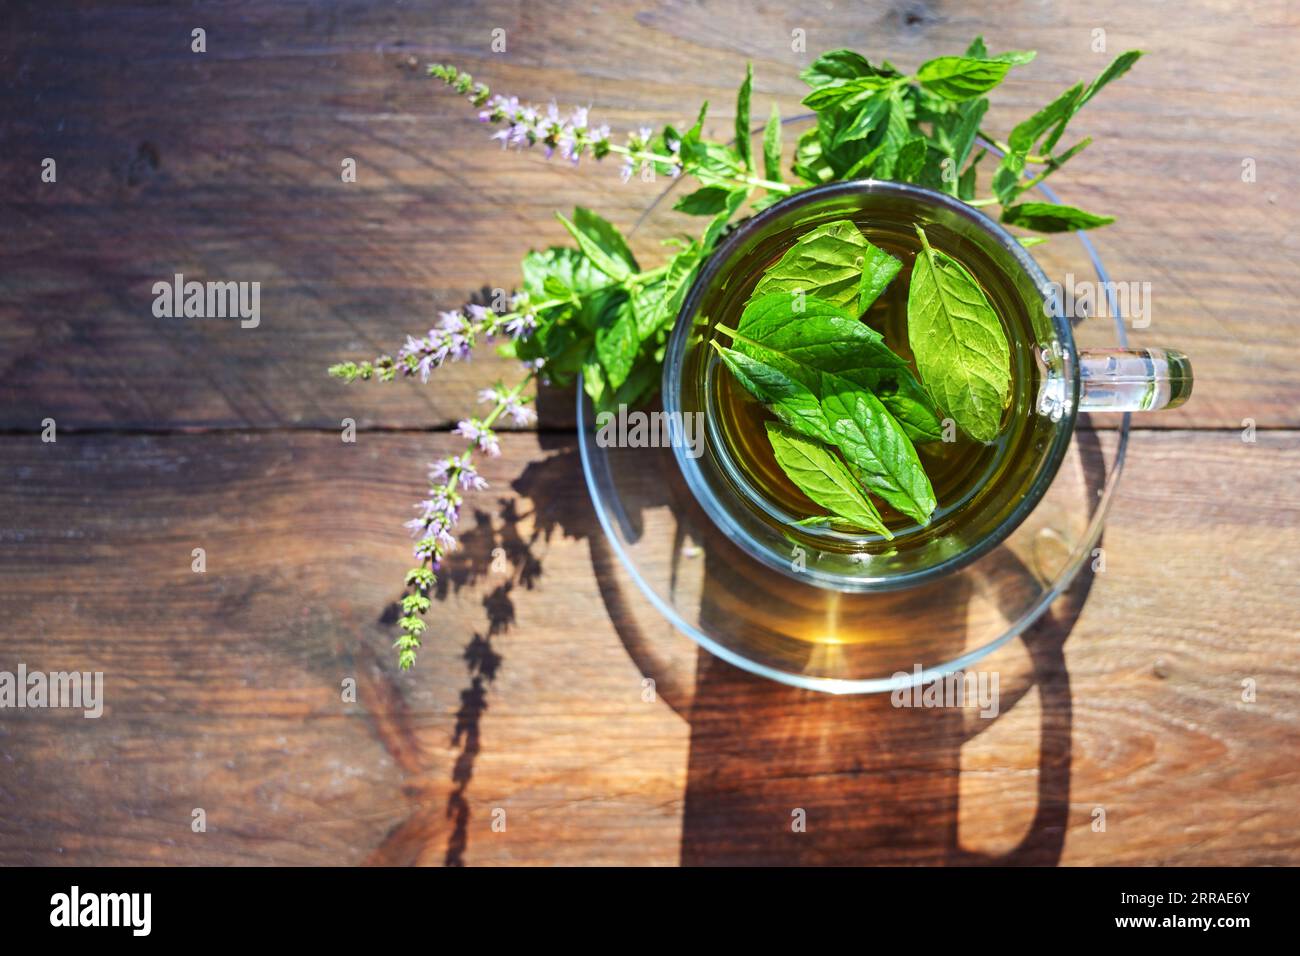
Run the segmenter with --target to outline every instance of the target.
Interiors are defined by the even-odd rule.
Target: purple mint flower
[[[452,334],[449,338],[447,346],[452,360],[469,360],[473,346],[467,337],[457,334]]]
[[[472,420],[461,420],[454,431],[458,434],[470,441],[476,441],[480,433],[480,427],[478,423]]]
[[[450,532],[447,525],[442,525],[432,532],[439,548],[440,552],[445,554],[455,548],[456,544],[456,539]]]
[[[515,339],[526,339],[537,326],[537,319],[532,313],[524,312],[512,316],[504,325],[504,331]]]
[[[452,333],[456,333],[463,332],[466,327],[466,322],[464,317],[459,311],[443,311],[439,313],[439,330],[443,332]]]
[[[479,491],[487,489],[489,486],[488,482],[480,476],[477,473],[472,467],[465,467],[461,472],[459,476],[460,486],[462,490],[472,490]]]
[[[425,531],[426,523],[425,519],[421,518],[414,518],[409,521],[404,523],[404,527],[411,529],[411,537],[416,538],[423,537]]]
[[[571,132],[564,132],[558,139],[560,153],[563,158],[570,161],[575,165],[580,163],[581,148],[577,139]]]
[[[499,442],[493,431],[477,420],[469,419],[458,422],[455,432],[470,441],[476,443],[477,447],[492,458],[500,454]]]
[[[512,418],[515,425],[520,426],[531,424],[536,419],[536,415],[534,411],[529,405],[515,401],[510,403],[506,407],[506,411]]]
[[[454,457],[449,457],[430,464],[430,469],[428,477],[431,482],[442,482],[446,480],[450,471],[459,465],[459,460]]]
[[[489,322],[495,318],[494,313],[489,309],[481,305],[475,304],[470,304],[465,307],[465,311],[469,313],[470,318],[472,322],[480,324]]]

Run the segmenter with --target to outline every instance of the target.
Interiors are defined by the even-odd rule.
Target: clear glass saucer
[[[628,647],[643,669],[689,682],[697,645],[739,668],[789,685],[831,693],[880,693],[911,686],[968,668],[1027,629],[1062,595],[1082,568],[1097,560],[1096,547],[1123,466],[1130,416],[1109,416],[1110,427],[1082,414],[1062,466],[1040,505],[1002,544],[964,568],[920,587],[888,593],[849,594],[806,584],[771,569],[738,548],[703,512],[683,480],[671,448],[621,448],[599,446],[591,406],[579,385],[577,411],[578,441],[585,479],[607,543],[618,561],[596,560],[602,595],[622,635],[636,634],[638,647]],[[1070,274],[1110,282],[1105,267],[1086,233],[1058,235],[1032,251],[1050,278],[1065,282]],[[691,187],[674,182],[636,224],[634,243],[647,248],[660,238],[698,231],[701,220],[672,211],[672,201]],[[1127,347],[1126,331],[1113,302],[1105,317],[1091,316],[1074,322],[1077,347]],[[1055,193],[1042,184],[1036,189],[1045,201],[1058,202]],[[785,123],[797,132],[803,118]]]

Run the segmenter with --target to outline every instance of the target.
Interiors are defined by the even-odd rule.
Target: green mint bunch
[[[989,106],[988,95],[1012,69],[1033,61],[1034,51],[1013,51],[992,55],[978,36],[962,56],[941,56],[921,64],[913,74],[905,74],[886,61],[876,66],[852,50],[835,50],[822,55],[800,75],[813,90],[802,101],[816,113],[817,123],[798,142],[793,173],[808,186],[846,179],[874,178],[920,184],[978,206],[1000,204],[1002,223],[1046,233],[1099,227],[1114,219],[1069,206],[1023,201],[1019,198],[1088,146],[1088,136],[1062,150],[1057,148],[1072,117],[1106,85],[1126,73],[1143,54],[1135,50],[1122,53],[1089,84],[1078,83],[1014,128],[1005,143],[984,131],[981,125]],[[976,171],[987,150],[975,148],[980,138],[1004,153],[992,176],[992,197],[976,198]],[[1040,167],[1027,177],[1029,166]]]

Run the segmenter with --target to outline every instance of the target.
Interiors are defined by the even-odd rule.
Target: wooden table
[[[101,720],[59,710],[0,711],[0,863],[562,864],[841,863],[1235,864],[1300,862],[1300,656],[1295,615],[1300,603],[1300,351],[1296,331],[1300,31],[1286,3],[704,4],[339,4],[310,1],[171,8],[142,4],[10,4],[0,46],[0,516],[0,669],[104,671],[107,703]],[[1106,537],[1107,567],[1008,653],[1035,676],[1031,692],[973,737],[946,713],[893,710],[884,698],[833,698],[763,682],[700,653],[690,682],[648,703],[607,585],[620,572],[603,542],[581,480],[569,394],[543,395],[541,428],[507,435],[471,510],[417,669],[395,671],[391,607],[409,558],[403,522],[430,460],[459,446],[448,430],[505,362],[448,366],[429,383],[347,388],[323,376],[326,364],[385,351],[482,287],[512,286],[525,250],[565,239],[552,213],[583,201],[627,228],[659,187],[621,183],[613,165],[576,170],[496,149],[462,102],[422,75],[426,61],[455,61],[505,92],[587,105],[618,130],[688,118],[704,97],[715,103],[711,132],[723,136],[746,58],[757,68],[756,111],[797,112],[806,53],[791,52],[792,30],[805,30],[809,52],[844,45],[909,66],[986,33],[992,47],[1041,51],[1000,90],[987,124],[1001,131],[1129,46],[1152,54],[1076,121],[1097,142],[1055,181],[1070,201],[1120,217],[1095,238],[1115,277],[1152,282],[1155,314],[1137,342],[1180,346],[1196,359],[1197,393],[1183,410],[1138,421]],[[262,325],[153,317],[151,284],[174,275],[262,282]],[[791,808],[807,809],[808,832],[791,833]],[[339,441],[342,418],[359,423],[355,445]],[[57,182],[41,182],[43,158],[56,159]],[[507,52],[490,52],[493,29],[506,30]],[[357,182],[341,182],[343,159],[356,159]],[[206,30],[206,53],[191,52],[193,28]],[[489,570],[496,547],[509,557],[504,574]],[[1108,54],[1093,53],[1094,29],[1105,29]]]

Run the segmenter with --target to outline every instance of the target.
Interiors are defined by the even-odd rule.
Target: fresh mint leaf
[[[1078,104],[1078,109],[1084,105],[1109,83],[1123,75],[1143,56],[1145,51],[1139,50],[1129,50],[1116,57],[1088,87]]]
[[[867,241],[857,226],[847,219],[822,225],[803,236],[764,274],[753,292],[756,297],[778,292],[794,293],[798,292],[862,314],[901,268],[901,263]]]
[[[727,208],[728,200],[733,190],[723,186],[704,186],[680,199],[674,204],[674,209],[690,215],[715,215]]]
[[[753,81],[753,72],[752,63],[748,63],[745,78],[738,92],[735,121],[735,151],[742,167],[747,171],[752,170],[752,161],[750,135],[751,113],[751,101]]]
[[[858,313],[865,313],[886,289],[901,269],[901,262],[889,254],[864,239],[865,247],[861,269],[862,274],[858,302]]]
[[[958,180],[957,189],[958,198],[967,201],[975,198],[978,166],[980,162],[986,154],[986,150],[980,150],[962,172]]]
[[[694,280],[702,261],[701,248],[693,243],[678,252],[670,261],[663,279],[655,285],[656,300],[651,310],[644,295],[642,299],[642,309],[638,311],[638,334],[643,342],[655,332],[669,328],[675,321],[686,293]]]
[[[890,96],[885,91],[873,94],[857,107],[850,120],[835,129],[832,139],[832,147],[838,147],[855,140],[865,139],[878,128],[879,124],[887,115],[890,105]]]
[[[803,104],[820,113],[838,107],[849,107],[879,91],[896,87],[900,81],[894,78],[875,76],[865,76],[853,79],[840,81],[815,89],[804,97]]]
[[[558,281],[574,292],[581,294],[608,284],[610,278],[593,266],[590,259],[577,250],[570,247],[551,247],[541,251],[531,251],[522,260],[521,267],[523,288],[534,301],[543,301],[551,297],[547,289],[548,280]]]
[[[840,81],[864,77],[884,75],[882,71],[872,66],[866,58],[855,52],[847,49],[840,49],[825,52],[800,74],[801,79],[809,86],[814,88],[828,85]]]
[[[1028,155],[1046,132],[1062,120],[1072,116],[1076,109],[1076,104],[1084,88],[1081,82],[1065,91],[1053,101],[1026,120],[1014,127],[1008,139],[1008,143],[1013,151]]]
[[[592,211],[583,207],[575,207],[573,222],[557,212],[557,216],[577,242],[580,249],[596,267],[616,281],[625,281],[632,273],[640,271],[636,261],[622,236],[612,224]]]
[[[976,36],[972,41],[965,53],[967,57],[982,59],[988,59],[988,52],[984,40],[982,36]]]
[[[701,247],[706,252],[711,250],[722,234],[732,217],[748,197],[749,190],[745,188],[731,190],[726,199],[726,204],[722,211],[717,214],[706,230],[701,240]]]
[[[1074,106],[1071,116],[1078,111],[1108,84],[1126,73],[1145,53],[1140,50],[1130,50],[1119,55],[1087,87]],[[1049,152],[1054,148],[1064,131],[1067,120],[1061,122],[1044,144],[1044,151]]]
[[[783,424],[768,422],[765,427],[777,462],[789,478],[809,499],[855,527],[878,533],[888,539],[893,537],[878,512],[845,466],[834,453],[820,443],[804,436]]]
[[[916,74],[917,79],[928,89],[949,100],[958,102],[974,98],[987,92],[999,84],[1013,66],[1029,62],[1033,57],[1033,53],[1014,51],[991,58],[981,58],[966,56],[947,56],[935,58],[921,65]]]
[[[581,368],[583,380],[583,390],[591,400],[597,412],[610,409],[611,403],[612,391],[608,386],[603,368],[597,359],[583,363]]]
[[[998,317],[980,285],[958,261],[931,247],[923,230],[918,226],[916,231],[923,245],[914,262],[908,301],[908,336],[920,375],[929,393],[966,434],[978,441],[989,442],[999,433],[1003,409],[1010,398],[1010,348]]]
[[[894,158],[893,174],[895,179],[904,182],[915,182],[924,168],[928,148],[927,141],[924,136],[916,136],[905,140],[899,148]]]
[[[770,407],[771,411],[785,424],[807,436],[833,444],[835,437],[823,414],[821,401],[808,387],[776,367],[756,359],[742,352],[722,346],[714,339],[711,343],[738,382],[753,396]]]
[[[1036,57],[1036,51],[1008,51],[988,58],[990,59],[1008,63],[1013,66],[1025,65],[1033,61]]]
[[[1058,135],[1073,114],[1083,89],[1083,84],[1079,83],[1067,90],[1038,112],[1012,129],[1008,142],[1009,149],[1003,157],[994,175],[992,187],[1000,203],[1005,206],[1011,204],[1024,190],[1021,179],[1025,169],[1028,156],[1042,137],[1055,126]]]
[[[781,161],[781,123],[778,105],[774,102],[765,128],[763,141],[764,161],[764,178],[773,182],[782,182]]]
[[[978,134],[979,128],[989,105],[988,99],[982,98],[963,103],[959,108],[958,113],[959,118],[949,136],[949,154],[954,162],[954,169],[960,170],[965,164]]]
[[[888,118],[880,146],[881,151],[872,170],[873,178],[895,179],[900,154],[909,140],[914,138],[907,112],[907,105],[902,95],[895,91],[890,94]]]
[[[876,395],[913,441],[934,441],[942,438],[942,426],[933,403],[904,360],[888,348],[881,335],[857,320],[854,315],[830,303],[813,298],[805,298],[802,311],[795,313],[793,297],[787,293],[776,293],[751,299],[742,314],[737,331],[719,327],[719,331],[733,336],[737,350],[779,369],[812,391],[819,391],[822,371],[837,374]]]
[[[739,164],[733,150],[719,143],[707,141],[696,142],[688,153],[683,146],[682,158],[691,164],[691,173],[705,186],[720,186],[733,189],[737,186],[736,177],[744,174],[743,168]]]
[[[1115,217],[1093,214],[1072,206],[1041,202],[1026,202],[1004,208],[1001,217],[1003,223],[1042,232],[1052,233],[1095,228],[1112,223]]]
[[[867,489],[922,525],[927,524],[936,506],[935,494],[913,445],[899,425],[875,396],[845,378],[828,373],[822,373],[821,410],[835,437],[834,441],[848,464],[850,471]]]
[[[1010,205],[1021,192],[1021,177],[1025,168],[1025,155],[1013,151],[1005,154],[996,169],[992,178],[991,187],[999,202],[1004,206]]]
[[[623,308],[618,310],[611,324],[596,329],[594,339],[596,353],[605,372],[609,387],[617,389],[625,382],[632,369],[637,352],[638,340],[635,320],[629,309]]]

